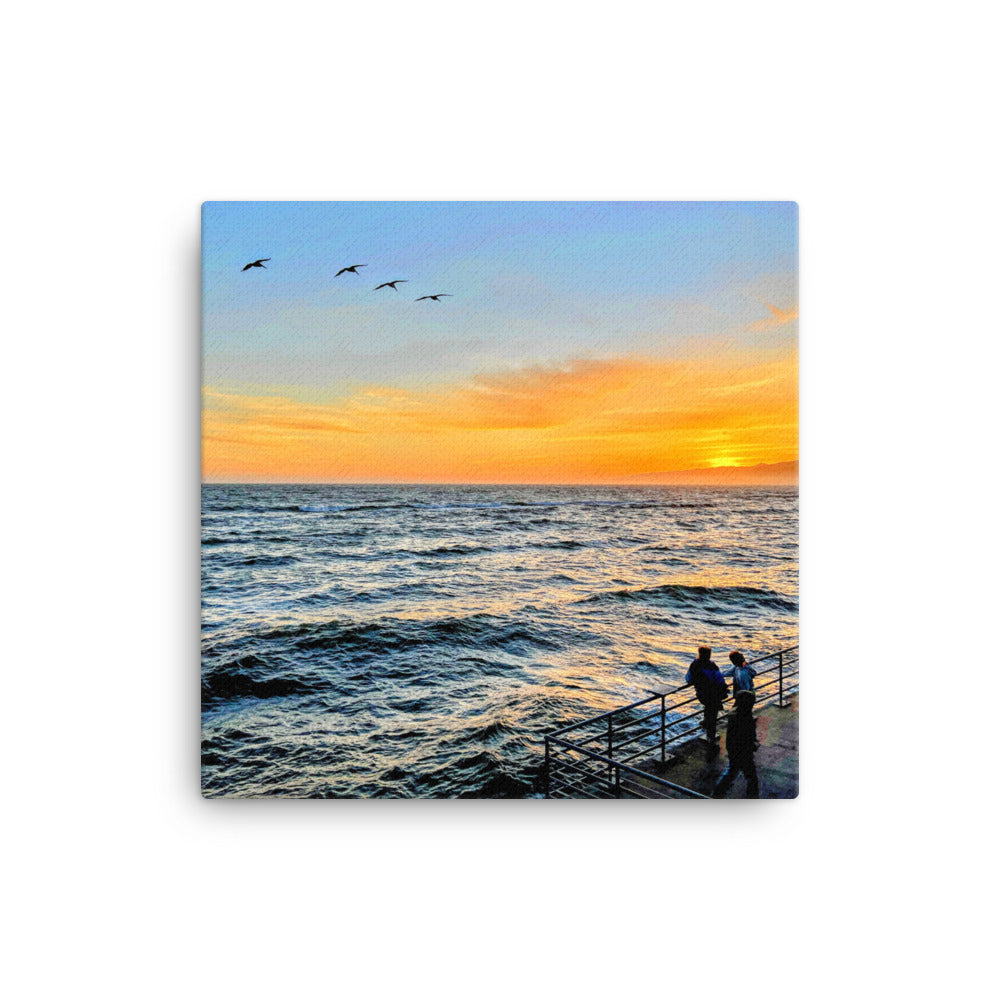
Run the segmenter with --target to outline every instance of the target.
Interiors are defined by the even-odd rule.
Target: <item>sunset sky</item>
[[[663,481],[679,470],[797,461],[797,210],[794,203],[465,202],[213,203],[203,206],[203,474],[206,481],[265,482],[637,483]],[[409,280],[396,291],[374,286],[398,278]],[[413,300],[439,291],[453,294],[439,302]],[[267,267],[242,271],[243,264],[268,256]],[[339,268],[360,262],[369,266],[335,277]]]

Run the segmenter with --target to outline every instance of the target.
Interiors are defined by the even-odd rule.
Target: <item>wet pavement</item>
[[[769,704],[754,712],[760,746],[755,756],[760,788],[760,798],[785,799],[795,798],[798,794],[799,753],[798,748],[798,695],[788,698],[786,707]],[[713,744],[701,739],[693,740],[675,749],[672,757],[663,765],[656,759],[635,762],[635,766],[681,786],[710,796],[727,765],[723,719],[720,715],[720,738]],[[723,798],[742,798],[746,796],[746,782],[742,772]],[[655,783],[644,784],[639,778],[632,783],[633,790],[654,797],[661,797],[655,790]]]

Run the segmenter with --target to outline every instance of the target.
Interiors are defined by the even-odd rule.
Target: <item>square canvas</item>
[[[203,205],[202,618],[202,792],[207,797],[370,798],[791,798],[798,792],[798,209],[792,202],[210,202]]]

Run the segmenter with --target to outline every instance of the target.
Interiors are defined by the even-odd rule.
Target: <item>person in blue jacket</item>
[[[691,663],[686,675],[686,683],[693,685],[698,699],[704,706],[703,726],[708,740],[713,743],[717,738],[716,731],[718,711],[729,694],[725,679],[717,666],[711,659],[712,648],[703,646],[698,648],[698,658]]]
[[[732,678],[733,682],[732,688],[734,700],[739,693],[746,691],[751,695],[750,702],[751,706],[756,702],[756,696],[754,686],[754,679],[757,674],[756,670],[746,664],[746,659],[742,653],[734,650],[729,655],[730,660],[733,664],[733,668],[725,675]]]

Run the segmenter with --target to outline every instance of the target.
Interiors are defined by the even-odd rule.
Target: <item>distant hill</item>
[[[633,481],[639,483],[674,485],[798,485],[798,460],[787,462],[739,467],[718,467],[665,472],[636,476]]]

